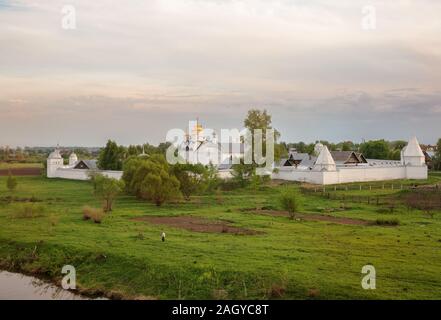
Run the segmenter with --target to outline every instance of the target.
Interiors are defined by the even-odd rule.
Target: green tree
[[[87,173],[89,180],[92,184],[94,192],[97,190],[97,177],[101,176],[101,175],[98,170],[89,170]]]
[[[291,190],[284,190],[281,194],[279,200],[280,204],[284,210],[288,212],[290,219],[294,219],[296,214],[299,209],[301,200],[300,197],[295,191]]]
[[[262,144],[263,155],[267,154],[266,153],[266,131],[269,129],[273,129],[272,124],[272,118],[270,114],[265,110],[262,111],[257,109],[252,109],[248,111],[247,116],[244,121],[245,128],[249,129],[252,133],[257,129],[262,129],[262,140],[263,146]],[[280,159],[281,154],[280,153],[281,149],[275,147],[275,151],[274,155],[276,160]],[[275,134],[274,139],[275,146],[277,142],[280,137],[280,133],[275,129],[274,130]],[[254,146],[254,139],[253,144]]]
[[[292,143],[288,144],[288,149],[291,148],[295,148],[299,153],[303,153],[307,152],[306,148],[306,144],[302,141],[297,143]]]
[[[434,165],[434,169],[437,170],[441,170],[441,138],[440,138],[437,143],[437,148],[433,161]]]
[[[104,149],[102,149],[99,155],[98,160],[98,167],[103,170],[122,170],[124,158],[125,158],[126,151],[123,146],[118,146],[113,140],[108,140],[108,141]]]
[[[351,151],[355,150],[354,143],[351,141],[345,141],[341,143],[341,150],[344,151]]]
[[[165,143],[161,143],[157,146],[154,146],[148,143],[141,145],[131,145],[128,147],[126,152],[127,156],[135,156],[140,155],[143,151],[144,149],[145,154],[149,155],[156,154],[161,154],[165,155],[168,148],[171,144],[172,143],[167,142]]]
[[[274,155],[275,161],[279,161],[282,158],[284,158],[288,156],[288,149],[285,143],[275,143],[274,148]]]
[[[251,177],[250,182],[251,188],[256,191],[263,185],[267,183],[271,180],[270,176],[265,175],[261,175],[253,174]]]
[[[127,156],[136,156],[142,153],[142,147],[137,145],[129,145],[129,147],[127,149]]]
[[[251,182],[252,177],[255,175],[255,170],[257,166],[256,164],[244,164],[243,158],[242,160],[241,158],[240,163],[232,165],[232,171],[233,181],[239,185],[240,187],[244,187]]]
[[[180,184],[180,190],[186,200],[189,200],[191,195],[202,192],[207,188],[207,184],[204,180],[206,176],[206,169],[203,165],[199,164],[177,164],[172,167],[172,172],[178,180]]]
[[[218,175],[218,171],[217,167],[210,163],[205,169],[204,174],[203,180],[205,185],[204,188],[206,192],[212,192],[218,189],[220,184],[221,180]]]
[[[152,173],[158,172],[161,168],[166,167],[168,171],[168,164],[163,156],[155,154],[149,157],[138,157],[136,156],[128,158],[125,162],[123,166],[123,174],[122,178],[125,183],[127,192],[141,198],[140,192],[141,188],[140,187],[141,183],[144,179],[147,174]]]
[[[360,145],[360,150],[366,158],[375,159],[388,159],[390,155],[390,148],[388,143],[384,140],[373,140],[371,141],[365,142]]]
[[[388,156],[387,159],[394,160],[400,160],[401,158],[401,150],[397,149],[390,151]]]
[[[165,155],[167,151],[167,150],[171,145],[171,143],[169,142],[165,142],[161,143],[156,147],[157,151],[157,153],[159,153]]]
[[[165,202],[174,199],[179,198],[181,195],[179,188],[179,183],[178,179],[174,176],[169,174],[166,170],[162,169],[159,172],[146,174],[147,175],[141,183],[140,190],[142,198],[150,200],[158,206],[160,206]]]
[[[17,187],[18,183],[16,178],[12,175],[11,171],[9,171],[7,180],[6,181],[6,185],[8,190],[11,192],[15,191],[15,190]]]
[[[124,182],[113,178],[106,177],[99,174],[94,177],[95,188],[94,192],[96,196],[104,201],[103,209],[106,213],[112,211],[114,201],[119,194],[123,191],[124,187]]]
[[[318,143],[324,144],[322,145],[327,146],[330,151],[336,151],[337,149],[337,145],[326,140],[319,140],[321,141],[316,141],[316,145]]]
[[[137,196],[138,198],[152,201],[159,206],[171,199],[181,197],[180,186],[178,179],[174,175],[170,167],[162,154],[154,154],[149,157],[131,157],[124,163],[123,174],[123,179],[126,185],[126,188],[129,193]]]
[[[390,142],[390,148],[394,150],[398,150],[401,151],[407,144],[407,142],[403,140],[398,140]]]

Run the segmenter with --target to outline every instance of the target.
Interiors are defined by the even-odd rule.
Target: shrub
[[[179,188],[179,182],[175,176],[171,175],[165,170],[160,170],[157,174],[151,173],[146,176],[141,185],[141,198],[150,200],[158,206],[160,206],[167,201],[179,198],[181,195]]]
[[[255,174],[255,164],[244,164],[244,163],[243,159],[241,159],[239,164],[234,164],[232,167],[232,172],[233,178],[229,180],[234,181],[236,186],[240,187],[244,187],[248,185]]]
[[[124,182],[113,178],[106,177],[101,175],[97,175],[94,179],[95,187],[95,195],[99,198],[103,200],[104,204],[104,212],[108,212],[112,211],[114,199],[123,191],[124,187]]]
[[[376,226],[377,225],[395,226],[396,226],[400,224],[399,220],[395,218],[388,219],[384,219],[380,218],[375,221]]]
[[[46,212],[46,207],[40,204],[28,203],[24,203],[16,205],[15,204],[13,211],[13,217],[16,218],[32,218],[39,217],[43,216]]]
[[[83,207],[83,219],[86,220],[92,220],[96,223],[101,223],[103,219],[105,214],[103,210],[102,209],[94,208],[88,206],[84,206],[86,207]]]
[[[7,189],[11,192],[13,192],[16,188],[18,183],[16,179],[12,174],[10,170],[6,182]]]
[[[308,289],[307,294],[308,297],[311,298],[318,298],[320,295],[320,291],[319,289],[311,288],[313,289]]]
[[[283,297],[286,291],[286,289],[284,286],[276,284],[273,284],[269,290],[268,295],[270,298],[274,299],[278,299]]]
[[[186,201],[190,200],[190,195],[201,193],[207,189],[209,183],[206,181],[206,177],[208,177],[208,173],[206,168],[200,164],[178,164],[171,166],[171,171],[178,180],[180,184],[180,190]]]
[[[87,174],[89,180],[92,184],[94,192],[96,192],[97,188],[97,184],[96,179],[100,174],[98,171],[98,170],[93,169],[95,170],[89,170]]]
[[[57,216],[53,214],[52,213],[49,217],[49,221],[51,226],[53,227],[57,225],[59,223],[59,219],[58,216]]]
[[[279,200],[281,205],[283,209],[284,210],[288,211],[288,213],[290,217],[290,219],[294,219],[295,215],[299,208],[299,196],[292,190],[285,190],[281,195]]]
[[[222,205],[224,202],[223,194],[221,189],[219,187],[216,191],[215,195],[216,201],[217,204]]]
[[[99,224],[101,223],[103,219],[105,214],[102,210],[98,209],[97,210],[92,217],[93,222]]]
[[[94,209],[88,206],[84,206],[82,212],[83,210],[83,220],[90,220],[92,215],[92,212]]]

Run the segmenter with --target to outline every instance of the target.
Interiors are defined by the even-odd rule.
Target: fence
[[[419,188],[414,185],[392,184],[385,184],[378,185],[350,185],[344,186],[302,187],[301,189],[304,194],[313,195],[331,200],[341,201],[343,204],[348,202],[355,203],[365,203],[380,206],[395,207],[398,201],[403,200],[410,203],[412,207],[419,207],[428,206],[429,201],[432,207],[437,208],[441,208],[441,189],[439,185],[422,187]],[[412,198],[403,199],[395,193],[389,194],[380,194],[376,195],[366,194],[361,195],[357,194],[337,193],[336,191],[355,191],[369,190],[414,190]],[[431,199],[428,200],[429,194]]]

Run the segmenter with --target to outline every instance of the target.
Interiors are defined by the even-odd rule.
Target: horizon
[[[320,139],[308,141],[288,141],[280,140],[279,143],[293,144],[302,142],[306,144],[314,144],[318,142],[327,142],[331,144],[337,144],[347,142],[351,142],[355,144],[361,144],[364,142],[379,140],[384,140],[387,142],[405,141],[407,142],[413,137],[411,136],[406,139],[390,139],[392,140],[382,138],[378,139],[371,139],[363,141],[348,140],[336,141],[332,141],[325,139]],[[95,145],[69,145],[59,144],[58,147],[61,149],[73,149],[77,148],[96,149],[104,148],[108,140],[112,139],[108,139],[101,146]],[[8,147],[13,149],[20,148],[57,148],[57,143],[56,145],[11,145],[5,144],[0,146],[0,148]],[[148,141],[144,142],[137,143],[121,144],[117,141],[113,140],[119,145],[126,147],[133,146],[137,146],[149,144],[153,146],[157,146],[162,143],[166,143],[165,140],[158,143],[152,143]],[[422,141],[416,136],[420,145],[433,146],[437,146],[437,141],[430,143],[426,143]]]

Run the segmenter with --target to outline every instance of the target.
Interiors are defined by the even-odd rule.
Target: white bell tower
[[[64,163],[63,164],[63,159],[60,153],[58,146],[57,147],[52,153],[51,152],[47,160],[47,176],[48,178],[52,178],[57,176],[56,173],[57,169],[63,167]]]

